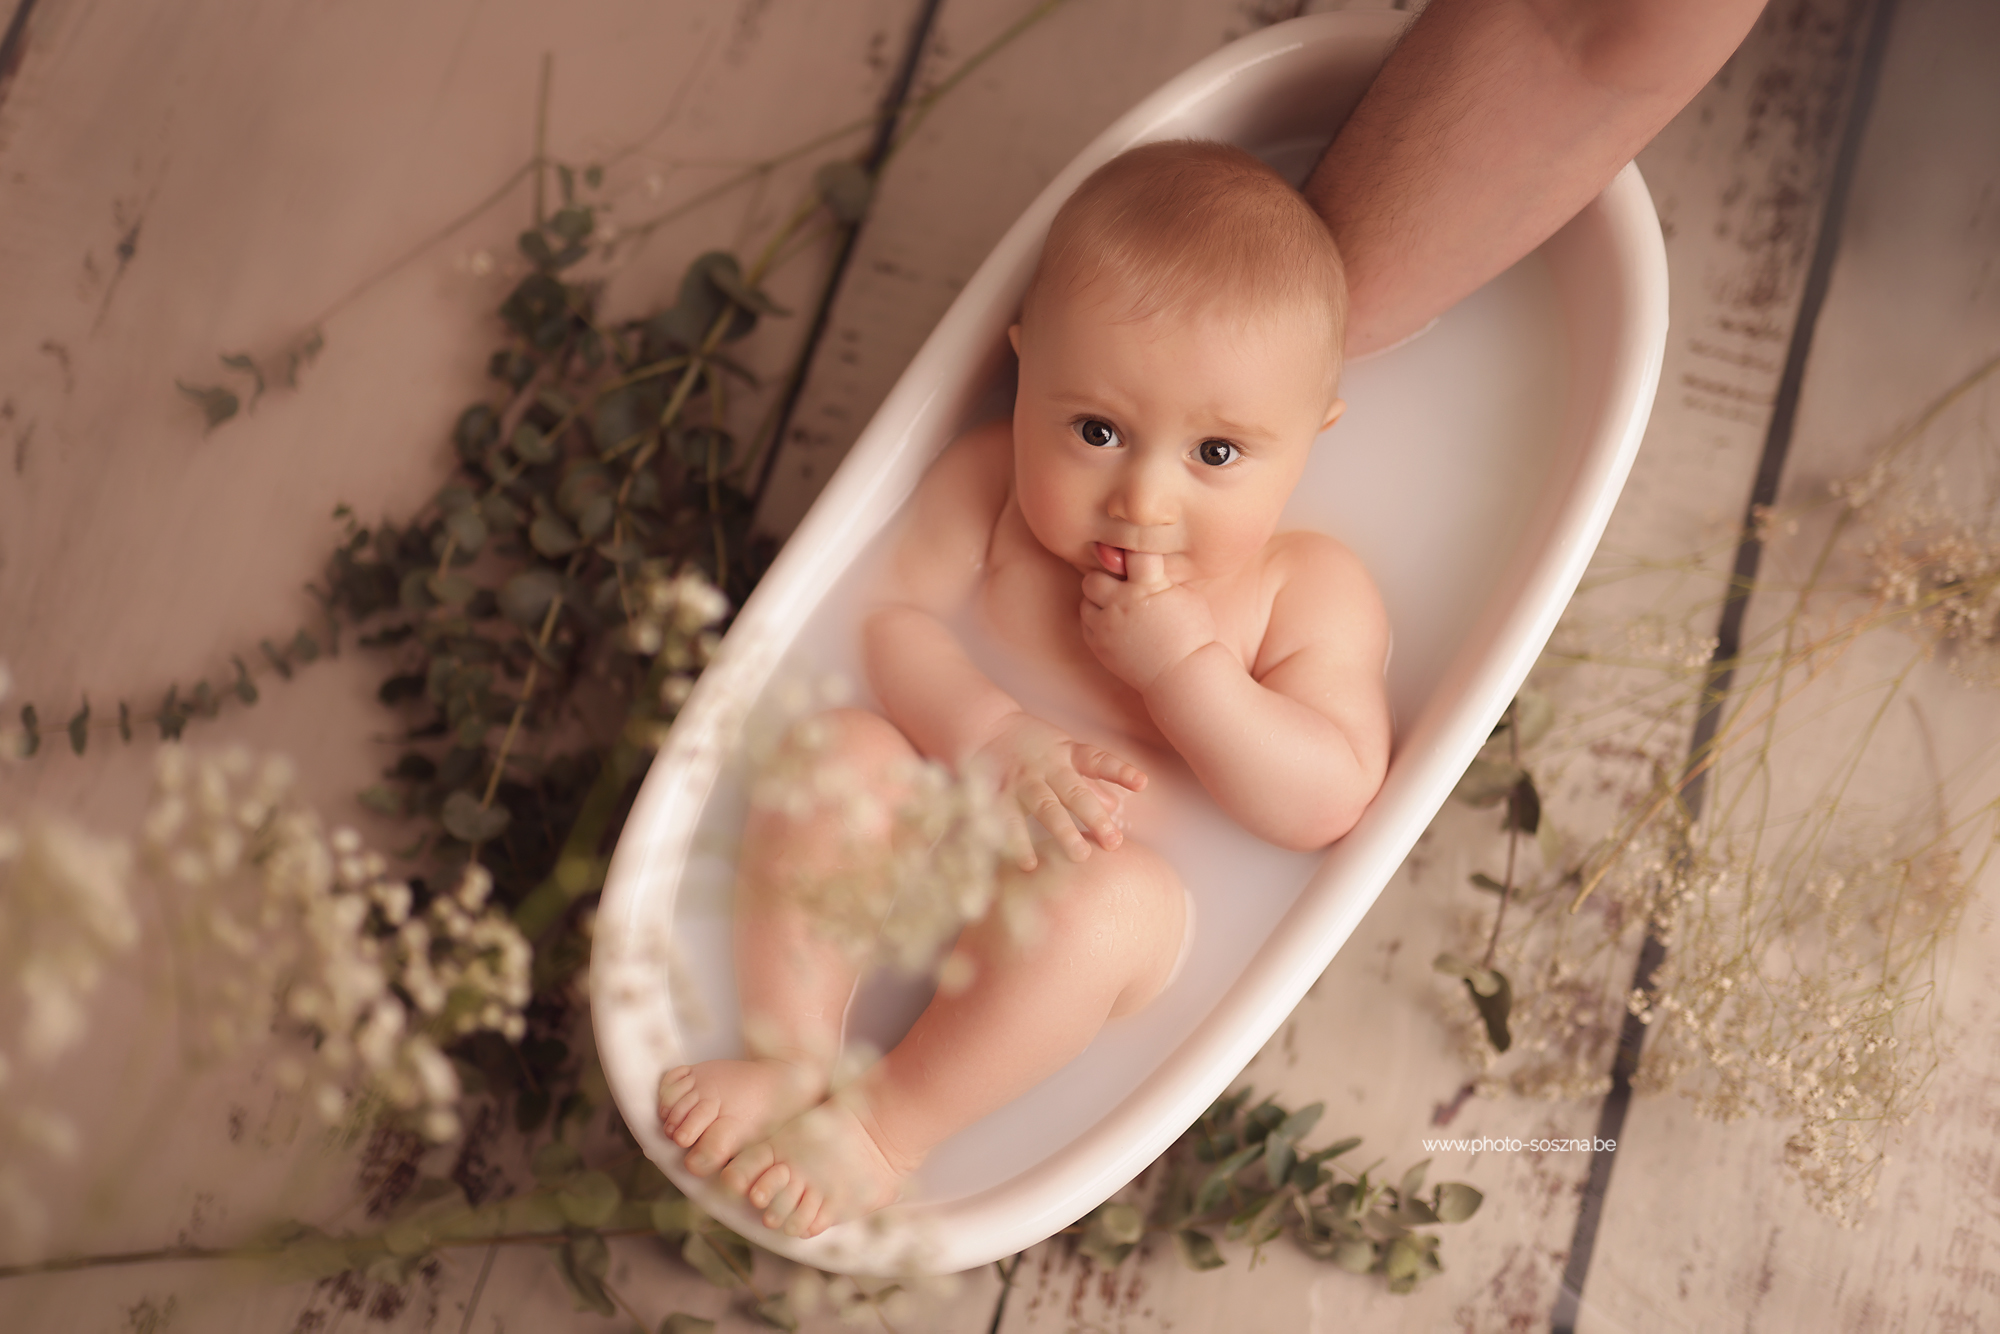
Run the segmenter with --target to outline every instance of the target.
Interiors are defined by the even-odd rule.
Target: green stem
[[[538,94],[534,155],[534,222],[538,231],[544,226],[546,218],[545,195],[548,160],[546,148],[548,116],[552,81],[553,56],[549,51],[542,55]]]

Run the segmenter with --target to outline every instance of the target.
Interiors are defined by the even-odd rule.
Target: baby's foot
[[[818,1101],[825,1093],[825,1078],[812,1067],[769,1057],[750,1060],[716,1060],[671,1069],[662,1076],[659,1094],[659,1113],[663,1134],[687,1151],[685,1166],[697,1176],[707,1176],[734,1158],[746,1143],[756,1140]]]
[[[741,1151],[722,1172],[722,1183],[764,1210],[763,1225],[795,1237],[813,1237],[836,1224],[858,1218],[895,1202],[903,1182],[922,1160],[896,1151],[881,1135],[863,1102],[857,1098],[839,1097],[828,1100],[781,1126],[773,1135]]]

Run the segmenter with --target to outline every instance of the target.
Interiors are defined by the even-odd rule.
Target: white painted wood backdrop
[[[146,745],[70,757],[55,730],[80,699],[152,701],[167,682],[224,673],[229,655],[304,623],[337,501],[371,517],[420,504],[447,467],[449,421],[480,389],[505,258],[528,205],[523,189],[391,271],[399,256],[482,200],[529,156],[540,55],[555,57],[550,149],[570,161],[604,161],[621,228],[877,105],[907,42],[917,0],[615,0],[559,7],[522,0],[40,0],[0,117],[0,658],[43,714],[50,754],[0,776],[0,810],[46,805],[106,827],[129,821],[144,797]],[[1677,1097],[1641,1098],[1626,1126],[1577,1328],[1943,1331],[2000,1327],[2000,975],[1990,874],[1959,935],[1945,1010],[1953,1052],[1863,1228],[1842,1232],[1808,1209],[1779,1162],[1784,1126],[1701,1122]],[[1641,159],[1667,231],[1675,321],[1655,420],[1599,562],[1610,573],[1733,548],[1820,219],[1866,7],[1841,0],[1777,0],[1742,52]],[[1071,154],[1141,94],[1231,37],[1302,7],[1248,0],[1070,0],[940,101],[891,164],[857,245],[788,434],[764,522],[787,530],[991,242]],[[1899,7],[1829,300],[1819,324],[1783,499],[1802,502],[2000,345],[2000,16],[1981,0],[1905,0]],[[1164,1248],[1108,1279],[1052,1244],[1025,1256],[1004,1330],[1526,1330],[1546,1327],[1574,1225],[1585,1155],[1460,1157],[1432,1169],[1487,1192],[1479,1218],[1447,1233],[1447,1274],[1406,1298],[1278,1247],[1260,1268],[1188,1274]],[[1326,1100],[1325,1128],[1406,1164],[1465,1076],[1439,1017],[1452,994],[1427,968],[1496,847],[1488,816],[1448,812],[1249,1078],[1295,1101]],[[62,1235],[96,1250],[235,1241],[297,1157],[258,1070],[233,1070],[180,1102],[165,1102],[174,1064],[136,972],[102,1006],[87,1066],[115,1077],[70,1075],[94,1156],[61,1210]],[[194,1264],[0,1283],[0,1324],[11,1330],[458,1330],[480,1256],[463,1252],[400,1298],[254,1286]],[[383,762],[372,664],[355,655],[320,665],[198,734],[293,753],[322,809],[360,821],[350,796]],[[791,205],[818,160],[864,146],[859,133],[666,226],[608,276],[614,310],[659,301],[693,253],[755,237]],[[323,316],[327,347],[302,384],[210,435],[173,382],[218,380],[218,352],[271,353]],[[502,1254],[471,1326],[480,1331],[611,1328],[571,1307],[544,1255]],[[1582,620],[1712,627],[1717,579],[1664,574],[1603,580],[1578,601]],[[652,1318],[679,1308],[750,1324],[655,1246],[617,1246],[613,1279]],[[1992,752],[2000,707],[1928,667],[1916,687],[1951,772]],[[917,73],[921,93],[1022,14],[1028,0],[944,0]],[[1590,1134],[1598,1105],[1473,1099],[1450,1122],[1454,1135]],[[987,1330],[999,1290],[990,1270],[905,1317],[901,1330]],[[1912,732],[1889,736],[1865,780],[1887,808],[1923,782]],[[1786,752],[1785,772],[1808,775],[1845,734],[1834,685],[1824,726]],[[746,354],[767,371],[785,364],[804,321],[768,321]],[[357,1223],[349,1178],[326,1173],[288,1187]],[[829,259],[815,251],[776,280],[780,300],[805,305]],[[1578,698],[1611,699],[1620,681],[1573,672],[1559,683]],[[1994,451],[1988,408],[1975,408],[1963,448]],[[1779,541],[1764,568],[1796,576],[1796,548]],[[1564,797],[1589,803],[1587,764]],[[1686,740],[1652,736],[1670,760]]]

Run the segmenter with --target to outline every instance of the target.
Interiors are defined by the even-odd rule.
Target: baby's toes
[[[675,1107],[679,1120],[670,1134],[672,1141],[684,1149],[694,1145],[714,1121],[720,1110],[720,1102],[711,1097],[704,1097],[697,1091],[685,1096]],[[705,1170],[694,1161],[699,1154],[690,1154],[688,1162],[689,1169],[699,1173]]]
[[[803,1237],[815,1235],[824,1228],[818,1221],[825,1202],[824,1194],[816,1188],[808,1186],[801,1194],[799,1202],[783,1222],[782,1231],[786,1236]]]
[[[803,1177],[794,1174],[770,1202],[762,1220],[766,1227],[775,1230],[780,1229],[798,1207],[808,1188],[807,1184]]]
[[[723,1186],[740,1195],[747,1195],[750,1188],[776,1161],[776,1153],[768,1141],[759,1141],[736,1154],[722,1171],[721,1179]]]
[[[663,1126],[670,1128],[670,1121],[677,1107],[695,1087],[692,1077],[692,1068],[684,1066],[667,1071],[661,1078],[657,1102]]]
[[[791,1169],[780,1161],[758,1176],[745,1193],[748,1200],[754,1207],[763,1208],[772,1204],[773,1199],[791,1184],[793,1177]]]

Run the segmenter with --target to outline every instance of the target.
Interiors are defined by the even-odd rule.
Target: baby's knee
[[[1040,901],[1046,930],[1079,946],[1090,959],[1110,964],[1115,961],[1134,971],[1147,971],[1163,956],[1169,964],[1179,950],[1186,905],[1180,877],[1164,857],[1144,845],[1129,840],[1114,851],[1095,849],[1085,862],[1068,867],[1069,874]]]
[[[796,723],[784,741],[785,758],[809,763],[841,765],[862,781],[876,783],[889,776],[914,755],[912,746],[896,727],[881,715],[858,708],[835,708]]]

